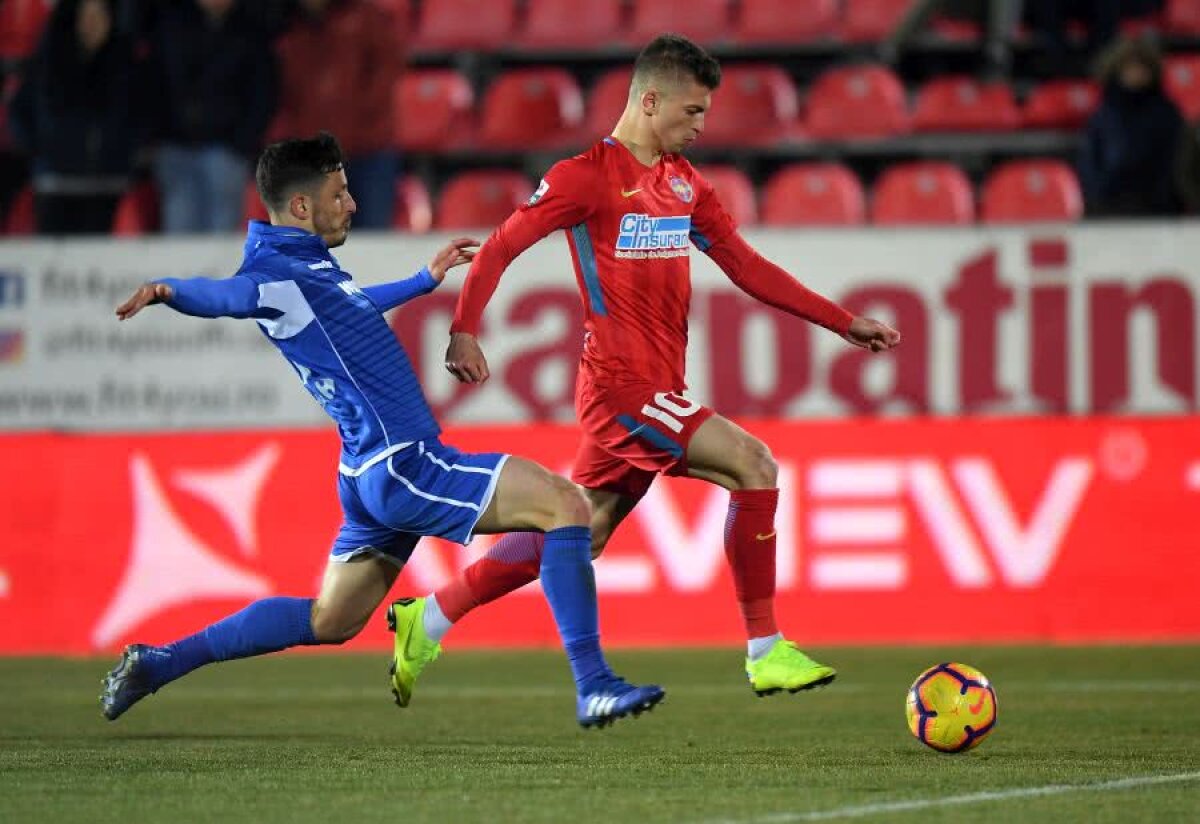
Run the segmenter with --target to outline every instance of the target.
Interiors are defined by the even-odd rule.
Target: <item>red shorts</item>
[[[682,475],[687,473],[686,450],[696,430],[716,412],[680,394],[655,388],[650,384],[637,383],[600,387],[581,381],[576,399],[576,408],[583,434],[572,472],[572,480],[583,487],[617,492],[638,499],[646,492],[657,474]]]

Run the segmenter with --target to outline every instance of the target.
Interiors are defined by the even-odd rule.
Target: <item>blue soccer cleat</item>
[[[134,704],[146,696],[155,692],[161,686],[153,675],[151,661],[155,657],[165,657],[169,654],[151,646],[142,644],[133,644],[126,647],[120,660],[103,681],[103,691],[99,699],[104,717],[111,721],[116,720]]]
[[[614,675],[610,675],[589,682],[577,697],[577,720],[581,727],[588,728],[596,727],[602,728],[630,714],[637,716],[652,709],[665,698],[665,691],[657,685],[635,686]]]

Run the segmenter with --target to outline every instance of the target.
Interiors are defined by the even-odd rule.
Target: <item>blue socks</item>
[[[546,533],[540,569],[540,578],[545,596],[549,604],[570,663],[577,689],[596,677],[611,674],[600,648],[595,580],[591,560],[591,536],[589,527],[573,526],[556,529]]]
[[[265,654],[294,646],[316,644],[311,625],[312,598],[272,597],[257,601],[199,632],[160,648],[165,655],[151,657],[156,689],[205,664]]]

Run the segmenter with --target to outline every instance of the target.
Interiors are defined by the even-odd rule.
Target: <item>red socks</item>
[[[774,521],[778,500],[779,489],[748,489],[731,492],[729,509],[725,527],[725,551],[732,573],[737,600],[743,616],[748,637],[752,639],[774,635],[777,631],[773,607],[776,582],[776,568],[775,564],[776,536]]]
[[[777,632],[773,606],[776,582],[775,550],[776,544],[774,520],[778,499],[778,489],[750,489],[732,491],[725,529],[725,553],[732,572],[737,599],[749,638],[768,637]],[[448,620],[456,622],[474,608],[490,602],[531,582],[538,578],[544,537],[541,533],[520,532],[506,534],[482,557],[465,569],[461,575],[435,593],[438,605]]]
[[[465,569],[462,574],[434,594],[441,611],[450,622],[456,622],[474,608],[490,602],[539,578],[544,535],[540,533],[515,532],[505,534],[489,549],[487,553]]]

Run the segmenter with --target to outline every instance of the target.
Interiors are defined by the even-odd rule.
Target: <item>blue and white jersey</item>
[[[361,288],[340,267],[321,238],[300,228],[274,226],[256,220],[250,224],[243,263],[232,277],[220,280],[198,278],[161,280],[175,290],[169,306],[184,313],[205,317],[254,317],[268,338],[293,367],[307,389],[337,425],[342,444],[341,473],[355,475],[416,441],[436,437],[440,431],[407,355],[384,318],[382,313],[435,288],[437,284],[426,269],[403,281]]]

